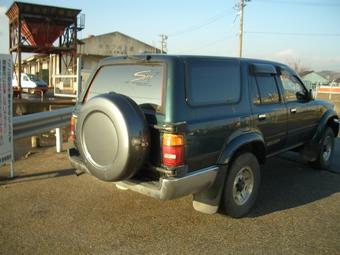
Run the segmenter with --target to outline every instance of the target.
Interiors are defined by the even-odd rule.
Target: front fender
[[[330,109],[326,111],[320,120],[316,131],[312,139],[313,142],[318,143],[320,140],[325,129],[328,125],[328,122],[331,121],[334,123],[331,123],[333,130],[335,130],[335,136],[337,136],[339,129],[339,121],[334,121],[339,119],[338,118],[337,113],[332,109]]]
[[[338,117],[335,111],[331,109],[327,110],[329,111],[326,111],[320,120],[318,125],[316,131],[311,140],[308,141],[305,145],[301,153],[302,158],[307,161],[314,161],[318,158],[321,148],[321,139],[324,132],[327,127],[330,126],[333,130],[336,137],[337,135],[339,130],[339,126]]]

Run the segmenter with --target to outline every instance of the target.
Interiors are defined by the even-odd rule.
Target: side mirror
[[[296,98],[300,101],[309,101],[313,100],[313,93],[311,89],[310,90],[305,92],[306,93],[300,92],[301,91],[296,92]]]
[[[312,89],[309,89],[307,96],[307,100],[309,101],[314,100],[313,91]]]
[[[309,96],[309,92],[305,93],[304,93],[300,91],[299,91],[297,92],[296,93],[296,97],[299,101],[303,101],[308,100]]]

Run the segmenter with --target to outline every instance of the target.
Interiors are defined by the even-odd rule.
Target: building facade
[[[95,36],[92,35],[84,39],[78,41],[77,54],[81,59],[80,66],[81,70],[82,82],[84,84],[92,70],[101,59],[110,56],[144,54],[156,54],[161,52],[159,48],[154,47],[120,32],[114,32]],[[50,87],[59,87],[63,90],[68,90],[72,94],[77,87],[76,84],[75,73],[72,73],[72,70],[67,70],[62,60],[58,54],[54,54],[50,55],[34,55],[28,58],[23,61],[23,72],[34,74],[48,83]]]

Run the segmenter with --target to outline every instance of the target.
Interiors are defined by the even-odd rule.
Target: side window
[[[252,77],[253,81],[253,83],[251,84],[255,85],[251,87],[252,99],[253,104],[259,105],[260,103],[261,105],[261,100],[257,84],[256,83],[255,77]]]
[[[189,103],[192,105],[224,104],[237,102],[240,97],[240,65],[238,61],[232,60],[198,60],[189,61],[188,66],[188,82],[187,87],[188,91]]]
[[[28,77],[27,76],[23,76],[23,80],[25,81],[29,81]]]
[[[257,89],[259,91],[255,92],[258,94],[257,97],[259,99],[255,99],[254,103],[267,104],[273,104],[278,103],[280,102],[280,98],[275,76],[271,74],[256,74],[255,77]]]
[[[285,96],[286,101],[297,101],[302,99],[302,98],[306,93],[306,91],[304,87],[296,77],[284,71],[283,71],[281,75],[280,76],[284,90]]]

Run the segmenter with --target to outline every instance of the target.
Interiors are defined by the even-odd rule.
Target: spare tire
[[[147,122],[143,113],[139,107],[133,100],[126,96],[114,93],[109,93],[94,97],[83,105],[78,116],[76,131],[76,140],[79,151],[90,173],[101,180],[108,181],[118,181],[130,178],[135,175],[142,166],[149,153],[150,136]]]

